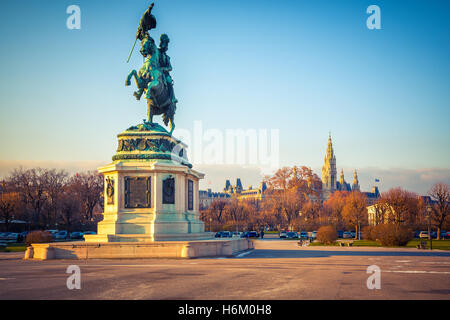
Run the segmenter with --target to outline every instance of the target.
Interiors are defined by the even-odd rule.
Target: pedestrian
[[[261,239],[265,238],[264,237],[264,230],[261,230],[260,235],[261,235]]]

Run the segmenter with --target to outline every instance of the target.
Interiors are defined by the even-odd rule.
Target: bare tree
[[[45,186],[47,199],[46,212],[46,224],[50,226],[55,224],[57,219],[60,199],[62,195],[68,181],[68,174],[65,170],[58,171],[54,169],[46,170],[46,188]]]
[[[80,215],[79,217],[80,209],[80,204],[77,198],[73,197],[73,194],[70,187],[64,189],[64,193],[61,194],[59,200],[60,213],[59,217],[62,224],[64,224],[67,231],[71,232],[74,224],[80,220]]]
[[[211,202],[211,204],[207,210],[210,215],[214,219],[219,223],[223,223],[223,215],[225,208],[227,204],[227,201],[223,199],[216,199]]]
[[[448,184],[442,183],[438,183],[433,186],[429,192],[429,196],[437,203],[432,204],[432,208],[433,220],[437,228],[437,238],[439,241],[442,227],[447,217],[450,216],[450,189]]]
[[[6,231],[9,231],[10,222],[14,219],[14,215],[17,211],[19,198],[17,193],[12,191],[7,181],[2,181],[0,189],[0,215],[4,223]]]
[[[31,220],[33,227],[40,227],[41,225],[42,214],[46,204],[47,204],[47,195],[46,191],[47,183],[47,170],[40,168],[36,168],[25,170],[21,168],[13,171],[10,177],[12,183],[17,191],[22,203],[31,209]]]
[[[71,189],[75,197],[77,197],[81,205],[81,209],[84,217],[87,221],[92,222],[93,220],[93,214],[95,206],[100,203],[103,195],[104,185],[103,176],[93,171],[82,173],[78,173],[71,178],[70,181]]]
[[[239,201],[236,197],[232,197],[227,203],[226,208],[227,219],[230,221],[234,222],[237,231],[241,229],[242,229],[242,224],[241,226],[242,218],[243,207]]]

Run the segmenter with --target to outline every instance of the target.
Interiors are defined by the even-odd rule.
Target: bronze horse
[[[127,77],[125,84],[128,87],[131,83],[131,78],[134,77],[138,90],[133,93],[138,101],[144,93],[147,100],[148,110],[148,123],[153,124],[153,115],[161,115],[166,126],[170,124],[170,133],[171,135],[175,127],[174,121],[174,117],[177,101],[174,96],[173,87],[173,82],[169,74],[172,69],[170,65],[169,57],[165,53],[169,41],[167,35],[162,35],[160,48],[157,48],[152,38],[148,34],[141,43],[141,53],[145,58],[144,64],[138,72],[132,70]]]

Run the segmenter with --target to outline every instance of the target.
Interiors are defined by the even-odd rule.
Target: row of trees
[[[12,220],[21,220],[27,222],[27,230],[42,229],[61,229],[61,225],[66,230],[71,231],[75,228],[92,229],[101,216],[96,213],[102,212],[103,198],[103,177],[95,172],[78,173],[72,176],[63,170],[35,168],[26,170],[21,168],[15,170],[7,177],[0,181],[0,216],[5,230],[9,231]]]
[[[258,230],[265,227],[275,230],[287,229],[296,230],[317,230],[320,226],[331,225],[338,230],[355,230],[358,237],[363,227],[368,225],[368,206],[372,204],[375,211],[373,224],[390,224],[407,226],[415,230],[425,230],[428,223],[429,207],[431,211],[430,223],[438,233],[444,228],[448,228],[450,223],[449,200],[449,186],[442,183],[436,184],[429,192],[430,198],[420,197],[416,194],[399,188],[392,189],[382,194],[374,203],[369,201],[365,194],[357,191],[348,192],[340,191],[335,191],[327,201],[321,201],[321,180],[309,167],[286,167],[278,170],[273,176],[264,177],[268,187],[263,198],[259,200],[240,200],[235,197],[228,199],[218,199],[213,201],[210,206],[201,210],[202,218],[209,229],[215,231],[223,229],[234,230],[254,229]]]

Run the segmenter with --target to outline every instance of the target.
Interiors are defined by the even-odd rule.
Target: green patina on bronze
[[[118,139],[118,143],[117,154],[113,157],[113,161],[124,160],[154,160],[158,159],[165,160],[172,160],[178,162],[191,168],[193,166],[188,162],[186,150],[187,145],[170,135],[164,128],[157,124],[150,124],[144,121],[144,123],[129,128],[125,131],[117,135]]]
[[[162,115],[165,126],[170,125],[170,130],[169,134],[171,135],[175,127],[174,118],[177,100],[175,97],[173,87],[173,81],[170,75],[172,68],[169,57],[166,53],[168,49],[169,37],[165,34],[161,34],[159,49],[156,45],[154,39],[147,32],[156,27],[156,19],[151,13],[154,4],[152,3],[141,19],[139,27],[136,36],[141,42],[141,47],[140,52],[145,60],[143,65],[138,71],[132,70],[128,75],[125,84],[127,86],[131,85],[131,78],[134,77],[138,91],[133,94],[138,101],[144,93],[147,100],[148,114],[148,124],[153,125],[153,115]]]

